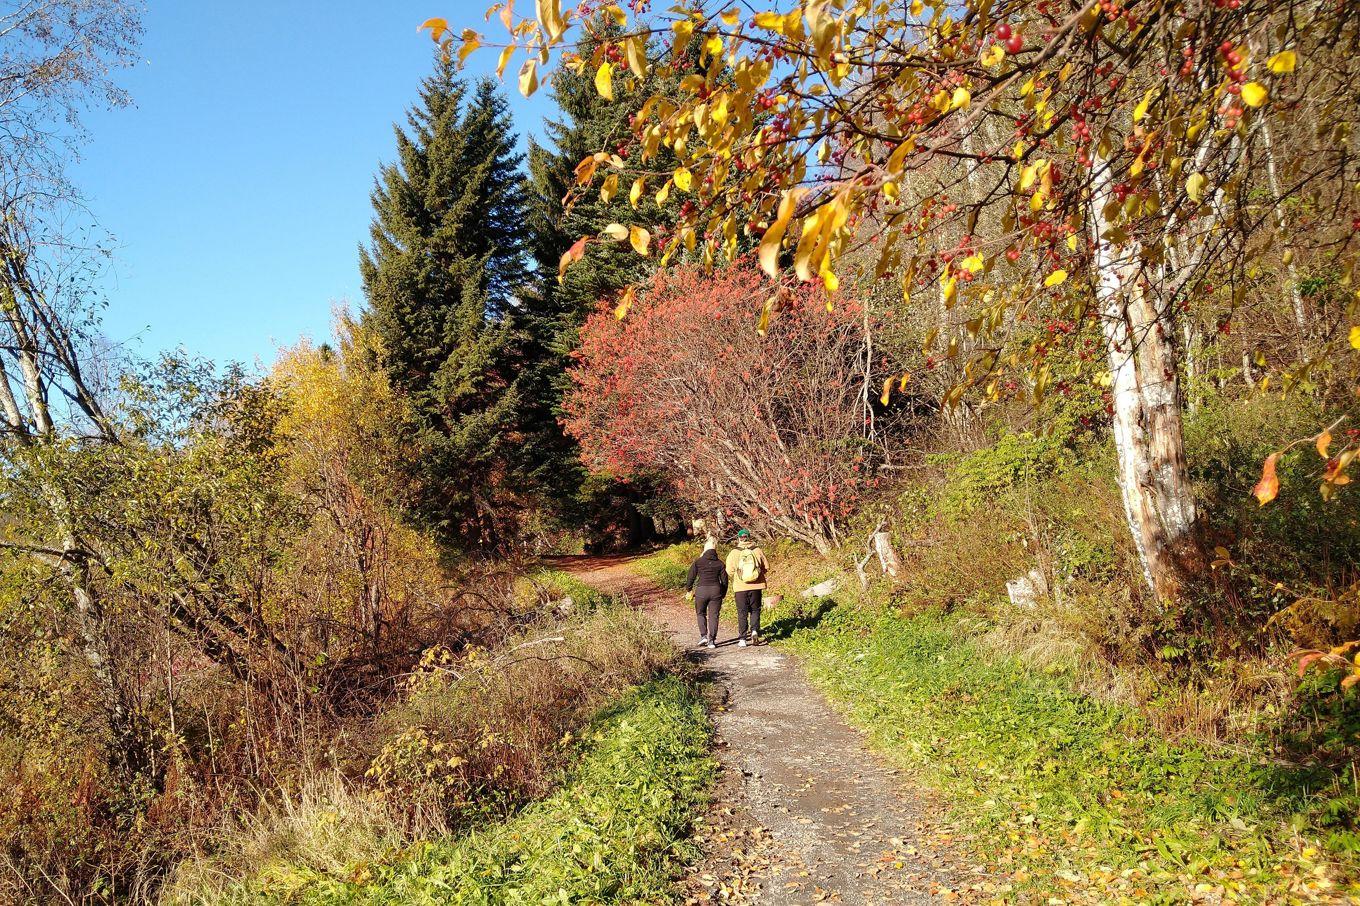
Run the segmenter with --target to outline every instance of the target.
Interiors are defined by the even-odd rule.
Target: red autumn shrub
[[[865,348],[860,305],[838,299],[832,308],[820,287],[783,294],[770,317],[765,336],[758,334],[758,314],[770,293],[760,274],[752,268],[734,267],[710,275],[684,269],[662,273],[620,321],[606,303],[584,325],[566,408],[566,428],[578,441],[591,468],[621,476],[659,475],[698,512],[798,538],[824,551],[839,542],[842,521],[852,512],[868,479],[871,448],[864,440],[866,401],[862,382]]]

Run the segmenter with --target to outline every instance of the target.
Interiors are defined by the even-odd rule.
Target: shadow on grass
[[[762,635],[767,641],[775,641],[787,639],[799,631],[816,628],[828,614],[838,606],[836,600],[829,598],[817,599],[816,604],[799,602],[794,607],[792,612],[773,621],[766,627]]]

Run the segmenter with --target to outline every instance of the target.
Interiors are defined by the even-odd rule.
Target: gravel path
[[[722,642],[715,651],[692,650],[697,635],[692,608],[679,596],[632,572],[627,558],[569,558],[559,564],[596,588],[627,597],[633,605],[647,610],[713,679],[721,697],[713,710],[724,774],[715,808],[697,835],[707,857],[687,886],[690,902],[760,903],[775,906],[832,902],[868,906],[972,901],[968,890],[981,880],[949,847],[949,837],[926,796],[912,790],[896,773],[868,751],[861,737],[843,722],[805,678],[795,661],[769,646],[738,648],[734,640],[735,612],[730,596],[724,603]]]

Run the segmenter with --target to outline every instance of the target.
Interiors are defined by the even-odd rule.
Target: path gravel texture
[[[808,682],[794,659],[769,646],[736,647],[734,604],[724,601],[722,643],[713,651],[693,648],[697,635],[693,610],[681,597],[632,572],[626,558],[573,558],[560,564],[593,586],[624,597],[649,613],[713,680],[718,697],[714,710],[723,775],[714,809],[696,834],[706,856],[685,888],[690,902],[756,903],[777,906],[831,902],[867,906],[975,901],[969,890],[981,887],[979,874],[950,845],[951,834],[929,799],[869,751],[860,735],[846,724]]]

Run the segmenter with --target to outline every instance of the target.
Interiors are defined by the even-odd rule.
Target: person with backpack
[[[698,645],[710,649],[715,649],[721,605],[728,588],[728,575],[723,561],[719,559],[716,549],[716,539],[711,538],[706,542],[704,552],[690,565],[686,582],[687,599],[695,604],[697,621],[700,634]]]
[[[726,562],[726,571],[731,580],[738,616],[738,646],[743,647],[760,642],[762,596],[766,585],[768,563],[762,550],[757,546],[747,530],[743,529],[737,533],[736,547],[729,553]]]

